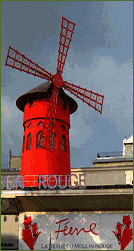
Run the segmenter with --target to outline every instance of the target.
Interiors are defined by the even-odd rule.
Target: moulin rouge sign
[[[58,223],[58,230],[54,232],[57,233],[56,237],[56,241],[58,239],[59,235],[59,233],[63,233],[65,237],[66,236],[69,235],[73,235],[75,232],[77,236],[79,235],[82,230],[84,233],[88,233],[90,232],[94,234],[94,235],[98,235],[99,234],[94,232],[94,231],[96,227],[96,223],[91,223],[90,225],[90,229],[88,230],[86,230],[82,227],[79,231],[75,226],[74,230],[73,227],[68,228],[70,227],[68,227],[68,223],[70,223],[70,218],[66,218],[56,222],[57,225]],[[62,230],[61,228],[61,224],[64,223],[64,226]],[[82,223],[84,222],[83,220]]]
[[[52,174],[50,175],[39,175],[36,183],[38,183],[38,188],[41,189],[41,188],[46,189],[48,188],[53,190],[54,189],[58,187],[60,189],[66,189],[68,186],[70,189],[81,188],[85,187],[85,180],[86,174],[82,174],[76,175],[77,174],[65,175],[56,175]],[[20,178],[17,176],[12,176],[12,179],[11,176],[3,176],[2,180],[2,184],[1,189],[3,190],[7,189],[5,190],[17,189],[19,185],[20,190],[21,189],[24,189],[25,185],[25,180],[28,184],[27,176],[22,175],[21,177],[21,181]],[[72,184],[71,179],[72,181],[72,176],[74,180],[73,185]],[[9,177],[11,178],[9,183]],[[31,179],[30,182],[32,182]],[[64,182],[61,181],[65,180],[64,181]],[[53,179],[53,184],[52,182]],[[84,182],[84,186],[83,184]],[[34,183],[34,180],[33,181]],[[65,184],[62,184],[63,183]]]
[[[115,215],[102,215],[104,216],[82,213],[81,217],[79,213],[69,213],[68,216],[64,214],[52,214],[48,213],[48,215],[39,216],[33,221],[31,215],[27,216],[21,217],[20,221],[21,225],[20,231],[21,245],[25,250],[27,245],[31,250],[39,250],[46,249],[44,250],[57,249],[81,249],[91,250],[95,249],[97,250],[101,249],[103,250],[110,249],[114,250],[117,249],[124,250],[126,249],[131,250],[133,244],[132,242],[133,238],[132,219],[132,215]],[[48,237],[50,233],[50,238]]]
[[[25,216],[24,222],[23,223],[24,227],[22,231],[22,239],[31,250],[34,250],[34,246],[38,238],[42,231],[39,231],[38,228],[37,223],[32,224],[31,216],[29,217]],[[90,232],[95,235],[97,235],[99,234],[95,232],[96,224],[97,223],[92,223],[90,224],[90,228],[89,230],[85,230],[85,228],[82,228],[78,230],[78,229],[76,226],[73,230],[73,227],[70,227],[69,229],[68,223],[70,223],[70,218],[66,218],[56,222],[56,223],[58,226],[58,230],[55,231],[56,235],[56,240],[58,240],[59,234],[63,233],[64,236],[73,235],[74,235],[74,232],[77,236],[83,231],[84,233],[88,233]],[[63,224],[63,229],[61,226],[62,222]]]

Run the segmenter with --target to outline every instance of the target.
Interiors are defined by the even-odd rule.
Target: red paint
[[[51,80],[52,78],[52,77],[51,73],[50,73],[43,68],[34,63],[33,61],[22,54],[16,50],[9,46],[8,52],[5,64],[5,66],[13,67],[11,68],[15,69],[19,69],[19,70],[30,74],[47,80]],[[17,61],[17,65],[16,63]]]
[[[70,21],[63,17],[62,18],[62,22],[61,27],[60,38],[58,54],[57,71],[58,72],[62,73],[63,72],[63,68],[65,64],[65,62],[67,55],[71,40],[72,40],[72,36],[74,32],[74,29],[76,24]]]
[[[115,231],[112,231],[117,239],[120,246],[120,250],[124,250],[129,243],[130,243],[133,238],[133,232],[132,228],[130,228],[131,223],[132,223],[129,215],[127,216],[123,216],[123,220],[121,221],[124,223],[117,222],[116,229]]]
[[[32,176],[29,178],[29,175],[49,175],[52,174],[57,175],[61,175],[70,174],[70,163],[69,140],[70,118],[70,114],[68,104],[65,111],[63,108],[63,102],[59,97],[58,99],[56,115],[55,114],[56,122],[56,126],[55,130],[56,136],[56,149],[53,149],[53,151],[49,151],[43,148],[37,148],[36,143],[36,139],[38,132],[43,129],[37,124],[41,121],[44,122],[45,118],[48,108],[50,105],[50,99],[46,98],[47,99],[35,100],[33,102],[33,106],[29,108],[29,102],[25,106],[23,123],[24,129],[25,127],[24,133],[25,141],[22,154],[21,175],[25,175],[25,181],[30,179],[31,177],[31,182],[25,182],[25,186],[34,186]],[[28,150],[26,144],[27,137],[30,132],[32,135],[32,148]],[[66,138],[66,151],[61,150],[61,136],[64,134]],[[28,127],[31,122],[32,127]],[[38,176],[37,181],[36,185],[38,185]],[[63,124],[65,126],[62,128]]]
[[[66,218],[66,219],[61,220],[55,223],[60,225],[59,226],[59,227],[57,231],[54,232],[57,233],[56,240],[58,239],[59,235],[59,233],[63,233],[65,235],[63,236],[72,235],[76,232],[77,237],[80,233],[82,230],[85,234],[86,233],[92,232],[94,235],[98,235],[98,233],[96,233],[93,231],[96,227],[96,223],[91,223],[90,225],[90,229],[88,230],[83,229],[85,228],[81,228],[79,231],[75,226],[74,230],[73,227],[70,227],[70,228],[66,225],[70,222],[70,218]],[[63,223],[64,221],[63,229],[61,229],[61,223]],[[67,221],[66,223],[64,222]],[[65,232],[68,231],[67,233]]]
[[[58,72],[54,75],[53,76],[53,81],[54,87],[55,85],[58,89],[59,88],[63,86],[63,79],[60,73]]]
[[[26,215],[24,222],[23,221],[24,227],[24,229],[22,231],[22,239],[27,245],[30,249],[30,250],[34,250],[34,246],[38,238],[41,233],[42,232],[38,230],[37,223],[32,224],[31,216],[27,217]]]

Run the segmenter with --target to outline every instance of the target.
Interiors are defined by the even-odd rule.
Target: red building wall
[[[23,123],[24,129],[24,134],[22,152],[21,175],[51,175],[49,174],[61,175],[70,174],[70,163],[69,140],[70,118],[69,107],[67,102],[66,105],[66,110],[62,101],[59,96],[57,106],[57,108],[55,116],[56,120],[56,126],[55,130],[56,138],[56,149],[53,149],[53,151],[49,151],[43,148],[37,148],[37,135],[43,128],[38,122],[44,122],[47,111],[50,104],[50,99],[34,100],[32,104],[27,103],[25,106]],[[27,149],[27,138],[30,132],[32,135],[32,140],[31,149]],[[61,138],[63,134],[66,138],[65,147],[64,151],[61,148]]]

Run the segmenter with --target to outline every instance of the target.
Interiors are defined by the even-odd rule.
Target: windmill
[[[75,24],[62,16],[62,20],[60,38],[58,56],[56,74],[54,75],[47,71],[43,68],[39,66],[31,60],[10,46],[9,47],[7,56],[5,66],[9,66],[13,68],[41,78],[47,80],[49,84],[48,84],[47,88],[50,87],[51,91],[49,105],[46,112],[44,117],[42,129],[39,137],[38,144],[41,148],[53,153],[55,146],[55,141],[56,119],[56,115],[58,111],[58,105],[57,105],[60,94],[64,89],[68,91],[86,103],[97,111],[101,114],[102,113],[102,109],[104,96],[76,85],[63,80],[62,75],[70,44],[74,32]],[[24,106],[22,109],[20,104],[22,99],[19,98],[16,103],[19,108],[24,111]],[[77,108],[75,107],[73,113]],[[37,93],[37,90],[33,91]],[[61,96],[67,96],[66,94]],[[24,105],[26,106],[26,101]],[[27,102],[30,102],[29,99]],[[44,96],[45,98],[45,93]],[[75,105],[76,107],[76,102]]]

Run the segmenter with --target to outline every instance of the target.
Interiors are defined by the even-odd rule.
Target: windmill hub
[[[54,76],[53,74],[53,83],[55,87],[60,88],[63,86],[63,80],[61,74],[57,72]]]

